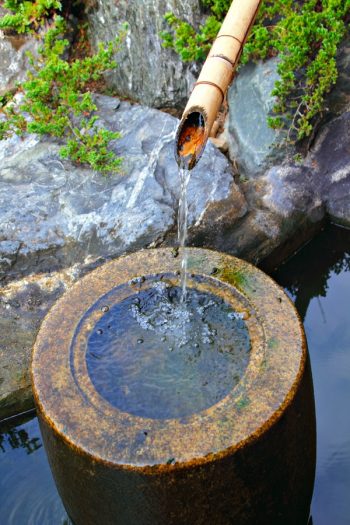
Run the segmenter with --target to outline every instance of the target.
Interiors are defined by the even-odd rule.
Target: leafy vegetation
[[[287,140],[294,141],[309,136],[312,132],[315,121],[324,113],[326,96],[331,90],[337,79],[336,55],[339,45],[349,28],[350,0],[264,0],[256,22],[242,54],[241,62],[245,63],[249,60],[265,59],[272,56],[279,56],[278,72],[281,78],[276,83],[272,93],[277,99],[273,110],[275,114],[267,119],[271,127],[285,131]],[[231,4],[231,0],[204,0],[203,4],[212,10],[204,24],[197,30],[185,21],[180,20],[170,13],[165,16],[172,30],[162,33],[164,47],[174,48],[184,61],[203,61],[221,25],[222,20]]]
[[[3,3],[3,7],[13,12],[13,14],[7,14],[0,19],[0,29],[10,29],[15,31],[18,33],[25,33],[37,29],[45,23],[47,19],[53,16],[57,11],[61,10],[62,6],[61,2],[57,0],[36,0],[32,1],[20,0],[5,0]]]
[[[64,140],[65,144],[60,151],[61,155],[78,163],[87,164],[94,169],[103,173],[120,171],[122,160],[108,149],[110,142],[119,138],[120,134],[103,128],[99,125],[97,116],[93,114],[97,109],[89,88],[90,83],[99,81],[105,72],[117,66],[113,58],[125,35],[121,33],[114,41],[100,46],[96,54],[72,60],[65,59],[69,42],[64,37],[66,30],[65,20],[51,9],[61,9],[61,3],[48,0],[39,0],[35,2],[22,2],[14,0],[6,2],[5,6],[18,11],[16,21],[20,29],[32,30],[42,23],[41,15],[50,14],[51,20],[47,21],[38,56],[29,55],[31,69],[27,75],[27,79],[17,87],[16,93],[7,93],[0,98],[0,140],[16,134],[35,133],[41,135],[50,135]],[[7,27],[3,17],[2,27],[11,28],[15,27],[12,19]],[[32,17],[37,13],[39,17],[34,21]],[[27,4],[32,4],[32,12]]]

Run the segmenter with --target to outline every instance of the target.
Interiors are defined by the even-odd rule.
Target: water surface
[[[96,389],[107,401],[120,410],[142,417],[161,419],[184,417],[211,407],[228,394],[240,380],[249,362],[250,346],[248,330],[241,314],[234,312],[228,303],[215,295],[188,287],[185,302],[182,297],[182,289],[165,281],[155,281],[148,287],[118,302],[108,309],[93,328],[89,337],[86,358],[89,375]]]
[[[293,299],[303,320],[307,337],[312,367],[316,407],[317,429],[317,462],[316,479],[312,507],[313,525],[350,525],[350,519],[350,344],[350,231],[334,226],[329,226],[301,251],[279,269],[273,277],[283,286]]]
[[[53,480],[42,441],[37,419],[34,412],[26,416],[0,424],[0,525],[71,525],[58,494]]]

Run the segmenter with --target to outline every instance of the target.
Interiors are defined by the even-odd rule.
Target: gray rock
[[[111,129],[122,131],[123,138],[113,144],[114,151],[124,158],[123,168],[124,174],[105,177],[88,169],[75,166],[59,157],[59,144],[51,141],[30,136],[23,139],[15,137],[0,143],[0,242],[0,255],[7,279],[13,279],[24,274],[58,269],[81,261],[88,256],[114,257],[126,251],[134,250],[161,242],[168,232],[175,230],[179,193],[179,175],[173,152],[177,120],[169,115],[153,109],[137,106],[108,97],[98,97],[100,123]],[[207,210],[214,203],[230,197],[234,183],[227,159],[213,145],[209,145],[201,163],[192,172],[189,187],[189,225],[205,223]],[[12,247],[16,252],[8,254]]]
[[[173,154],[173,139],[177,120],[154,109],[131,105],[110,97],[98,97],[99,123],[122,131],[124,137],[113,144],[113,150],[124,157],[124,175],[104,177],[85,168],[79,168],[59,158],[57,143],[31,137],[10,140],[0,145],[1,164],[0,175],[0,268],[3,278],[0,294],[0,418],[28,406],[32,403],[28,371],[30,351],[40,322],[54,300],[81,275],[107,258],[144,247],[176,243],[176,217],[179,193],[178,171]],[[270,256],[274,264],[290,254],[309,238],[322,223],[326,213],[335,221],[350,226],[349,196],[350,192],[350,113],[345,113],[324,126],[315,140],[312,150],[302,163],[287,161],[271,167],[262,174],[237,185],[233,180],[227,160],[210,143],[200,162],[191,175],[189,187],[189,244],[209,247],[240,256],[257,264]]]
[[[225,134],[229,144],[229,156],[236,164],[241,174],[249,178],[263,174],[268,168],[284,163],[287,157],[292,158],[296,152],[296,148],[283,143],[283,136],[269,127],[267,123],[267,117],[273,115],[271,111],[274,105],[274,99],[271,95],[275,82],[279,77],[277,71],[278,59],[274,58],[265,62],[251,63],[242,67],[237,78],[232,85],[228,92],[229,114],[226,124]],[[335,86],[327,98],[325,121],[340,115],[350,107],[350,86],[348,81],[350,73],[350,38],[346,37],[341,45],[337,56],[338,78]]]
[[[342,114],[342,115],[323,126],[306,161],[313,173],[313,183],[316,195],[323,203],[327,213],[331,220],[336,223],[345,226],[350,227],[350,113],[349,111]]]
[[[346,112],[320,128],[312,148],[304,160],[297,164],[288,161],[267,170],[260,178],[260,184],[264,188],[256,191],[255,198],[261,197],[261,205],[272,212],[281,219],[282,230],[279,236],[280,244],[284,239],[290,238],[303,221],[308,221],[309,225],[320,223],[325,215],[338,224],[350,227],[350,112]]]
[[[34,37],[21,35],[13,36],[6,35],[0,30],[0,55],[1,59],[0,64],[0,96],[10,90],[14,89],[17,82],[21,82],[25,79],[29,64],[26,54],[28,51],[35,55],[36,55],[39,43]]]
[[[186,20],[192,24],[197,25],[201,16],[200,4],[199,0],[169,0],[165,2],[160,0],[130,1],[123,0],[116,2],[105,0],[96,0],[94,9],[89,12],[88,17],[90,29],[90,38],[95,48],[98,42],[110,41],[115,37],[122,23],[128,21],[129,29],[126,40],[116,58],[118,66],[114,72],[107,75],[108,84],[120,95],[153,107],[166,107],[179,109],[185,105],[191,87],[194,81],[190,66],[184,64],[176,53],[163,47],[159,33],[170,28],[164,20],[165,13],[170,11],[180,18]]]
[[[250,177],[263,173],[268,167],[281,160],[285,154],[285,149],[281,147],[282,140],[276,131],[269,127],[267,123],[267,118],[270,114],[276,100],[271,95],[275,82],[279,77],[277,71],[278,59],[274,58],[266,62],[260,62],[256,64],[251,63],[243,67],[228,92],[229,116],[226,125],[226,134],[228,141],[230,158],[238,164],[241,173]]]
[[[349,82],[350,72],[350,37],[348,36],[343,41],[339,49],[337,56],[338,76],[336,84],[329,96],[328,101],[328,110],[333,114],[338,115],[350,107],[350,86]]]
[[[53,303],[81,274],[78,265],[63,271],[50,274],[33,275],[29,277],[15,281],[0,289],[0,419],[32,408],[33,402],[30,379],[30,358],[37,331],[43,318]]]

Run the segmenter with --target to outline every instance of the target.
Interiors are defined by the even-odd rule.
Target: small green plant
[[[63,57],[69,43],[63,36],[66,30],[65,20],[56,14],[50,27],[46,30],[38,57],[29,54],[32,71],[28,72],[27,79],[18,87],[19,101],[15,99],[13,94],[5,94],[0,101],[0,109],[3,117],[0,121],[0,140],[5,139],[14,134],[35,133],[41,135],[49,135],[63,139],[66,143],[60,150],[61,155],[78,163],[87,164],[94,169],[103,173],[120,171],[122,160],[108,149],[110,142],[119,138],[121,134],[103,128],[98,125],[98,119],[93,113],[97,109],[89,88],[89,82],[100,80],[105,72],[117,66],[113,58],[125,34],[120,34],[114,41],[100,46],[96,54],[80,59],[69,61]]]
[[[341,41],[349,29],[350,0],[265,0],[261,6],[259,14],[243,52],[241,62],[245,63],[249,60],[265,59],[272,56],[279,56],[278,72],[280,76],[272,93],[277,99],[273,110],[276,115],[268,117],[268,122],[271,127],[285,131],[287,140],[294,142],[308,136],[312,133],[314,122],[324,113],[326,96],[331,90],[337,79],[336,54]],[[172,30],[162,33],[164,47],[174,48],[184,61],[200,60],[204,59],[231,3],[231,0],[204,0],[203,4],[211,9],[211,14],[197,31],[189,24],[169,13],[165,16]]]
[[[50,18],[54,16],[62,7],[61,2],[57,0],[36,0],[32,1],[20,0],[5,0],[3,3],[3,7],[13,12],[13,13],[5,14],[0,20],[0,29],[13,30],[18,33],[24,33],[36,30],[46,22]]]

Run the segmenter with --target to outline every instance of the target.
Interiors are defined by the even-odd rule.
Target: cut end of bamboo
[[[195,166],[203,152],[208,138],[208,128],[205,115],[198,108],[194,108],[191,110],[185,113],[178,127],[175,140],[175,157],[179,167],[190,170]]]
[[[175,150],[175,157],[179,166],[184,168],[191,169],[195,166],[202,153],[228,88],[234,77],[235,71],[245,43],[256,16],[262,0],[233,0],[224,21],[198,78],[186,107],[176,135]]]

